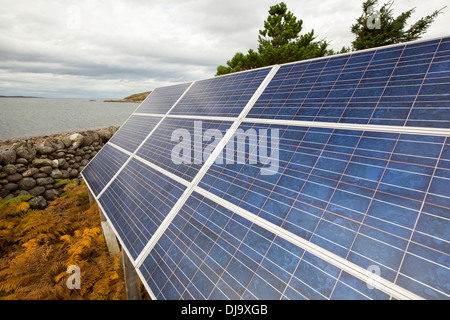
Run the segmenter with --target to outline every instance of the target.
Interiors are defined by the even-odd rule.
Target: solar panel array
[[[81,173],[148,291],[154,299],[450,299],[450,37],[403,44],[252,70],[154,90]]]

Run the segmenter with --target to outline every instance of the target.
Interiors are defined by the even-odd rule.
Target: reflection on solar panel
[[[269,67],[243,73],[236,74],[232,76],[214,78],[195,82],[192,87],[170,113],[176,115],[220,116],[225,116],[229,117],[238,116],[244,107],[253,95],[270,70]]]
[[[129,156],[115,148],[110,144],[106,144],[102,149],[88,164],[82,172],[84,178],[89,184],[91,190],[95,196],[98,196],[104,188],[127,160],[128,160]]]
[[[106,190],[99,198],[99,204],[105,208],[109,208],[108,215],[118,235],[123,241],[125,247],[130,253],[132,258],[136,259],[139,254],[157,229],[183,192],[185,187],[151,168],[134,159],[132,159],[125,167]]]
[[[137,148],[144,140],[147,136],[156,126],[163,117],[152,117],[132,115],[120,129],[112,138],[110,142],[116,145],[121,147],[130,152],[134,152]]]
[[[224,132],[229,129],[232,123],[231,121],[226,122],[218,121],[204,121],[200,122],[196,125],[195,121],[191,119],[178,119],[166,118],[158,127],[155,131],[146,141],[136,155],[155,164],[166,170],[179,176],[189,181],[193,179],[203,163],[203,150],[209,145],[208,141],[204,141],[201,134],[196,140],[193,132],[198,130],[201,132],[209,130],[217,130]],[[189,153],[191,144],[198,146],[199,155],[197,161],[195,161],[194,155],[188,155],[184,162],[179,164],[174,163],[172,159],[172,151],[175,142],[179,142],[177,132],[181,134],[188,133],[187,138],[193,141],[185,141],[189,147]]]
[[[409,43],[252,70],[154,90],[84,170],[82,174],[152,298],[163,299],[450,299],[449,221],[450,211],[450,38]]]
[[[344,279],[338,279],[342,270],[294,245],[266,229],[255,224],[198,194],[194,193],[187,201],[174,220],[164,233],[157,245],[146,258],[140,269],[156,298],[163,299],[178,297],[185,299],[279,299],[283,297],[294,299],[319,299],[330,298],[334,287],[338,286],[333,294],[357,298],[360,294],[357,290],[349,289],[345,283],[357,280],[348,274]],[[370,293],[373,297],[386,297],[384,293],[373,289]],[[329,284],[322,287],[322,283]]]
[[[447,128],[450,120],[449,87],[448,57],[450,50],[450,42],[446,40],[431,41],[336,56],[326,59],[313,60],[281,66],[279,71],[250,112],[248,117],[313,121],[325,121],[341,123],[350,123],[419,126]]]
[[[190,85],[190,83],[185,83],[166,87],[158,88],[151,92],[145,100],[141,104],[136,112],[139,113],[162,114],[163,116],[171,108],[187,89]]]

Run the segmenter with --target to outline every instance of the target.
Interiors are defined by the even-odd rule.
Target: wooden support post
[[[99,206],[100,219],[104,238],[111,256],[115,255],[120,252],[120,247],[116,237],[113,231],[103,213],[100,207]],[[96,203],[95,202],[95,198],[94,198],[89,189],[89,196],[90,206],[91,206]]]
[[[108,221],[104,220],[106,221],[101,221],[102,229],[104,238],[111,256],[113,256],[120,252],[120,247],[116,237],[109,224]]]
[[[127,300],[141,300],[140,281],[137,273],[134,267],[127,254],[123,251],[123,266],[125,278]]]
[[[89,203],[90,207],[95,204],[95,199],[90,190],[88,190],[89,199]]]

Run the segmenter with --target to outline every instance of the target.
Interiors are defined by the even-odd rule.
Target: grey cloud
[[[205,0],[137,0],[95,1],[43,0],[39,2],[0,0],[0,4],[4,10],[0,14],[0,93],[32,89],[55,95],[59,91],[62,96],[68,94],[72,88],[74,94],[108,94],[112,97],[127,91],[131,94],[142,89],[150,90],[157,86],[212,77],[218,65],[223,64],[238,51],[245,52],[251,48],[256,49],[258,32],[263,26],[269,7],[278,2],[269,0],[233,0],[227,1]],[[333,48],[338,49],[344,45],[349,46],[353,38],[350,32],[350,26],[361,11],[362,0],[337,1],[333,0],[315,1],[285,0],[289,9],[299,18],[304,20],[304,32],[314,29],[318,38],[331,41]],[[421,0],[395,2],[398,11],[416,6],[416,18],[429,14],[433,10],[444,6],[444,0],[430,0],[425,8]],[[450,9],[434,23],[429,32],[430,36],[446,36]],[[74,5],[78,9],[80,28],[71,28],[70,22],[77,10],[71,11]],[[56,86],[50,90],[44,86]]]

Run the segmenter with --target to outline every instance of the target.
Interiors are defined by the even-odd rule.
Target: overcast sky
[[[88,0],[14,0],[0,0],[0,95],[29,95],[47,97],[120,98],[134,93],[146,91],[162,86],[212,77],[218,65],[224,64],[238,51],[246,53],[249,48],[257,49],[258,30],[262,29],[270,6],[282,2],[275,0]],[[360,16],[362,0],[284,0],[288,8],[298,18],[303,20],[303,33],[314,29],[318,38],[330,41],[332,48],[337,49],[350,45],[354,38],[350,31],[351,24]],[[411,23],[445,6],[447,0],[397,0],[394,4],[395,15],[416,6]],[[447,7],[422,38],[427,39],[449,35],[450,7]]]

